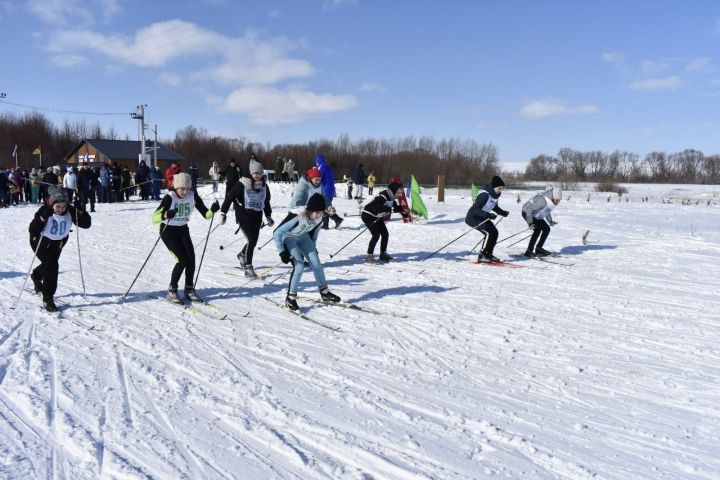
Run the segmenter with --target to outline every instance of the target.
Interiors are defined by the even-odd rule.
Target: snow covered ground
[[[91,229],[79,231],[87,296],[83,298],[75,231],[60,260],[59,315],[44,313],[37,296],[26,291],[18,308],[11,310],[32,257],[26,228],[36,208],[25,206],[1,210],[0,314],[0,478],[223,478],[475,479],[479,478],[598,479],[720,479],[720,275],[720,187],[630,186],[627,196],[567,191],[554,216],[558,223],[545,246],[562,254],[557,260],[573,266],[522,260],[519,268],[474,265],[468,252],[480,237],[473,231],[427,261],[421,259],[469,229],[463,222],[470,191],[447,191],[445,204],[438,205],[430,188],[423,193],[432,217],[413,225],[390,222],[390,252],[401,261],[383,266],[361,265],[369,235],[365,233],[336,257],[328,257],[363,229],[358,217],[348,216],[339,230],[322,231],[318,245],[332,291],[351,302],[382,311],[382,315],[300,300],[308,316],[340,329],[339,333],[299,318],[263,298],[283,299],[287,278],[247,281],[234,266],[241,241],[220,251],[233,240],[234,221],[220,228],[210,237],[197,289],[219,308],[191,312],[147,296],[165,294],[173,261],[160,244],[124,304],[119,303],[158,235],[149,220],[156,202],[99,205]],[[501,238],[524,229],[519,206],[533,193],[507,191],[499,203],[512,214],[498,226]],[[209,223],[196,214],[190,225],[199,260]],[[283,218],[291,187],[272,185],[276,220]],[[259,272],[279,262],[272,243],[256,254],[255,266]],[[525,242],[508,248],[515,238],[499,245],[495,254],[502,258],[524,251]],[[312,273],[305,272],[301,295],[318,298]],[[339,213],[356,214],[356,201],[337,199]],[[270,229],[262,229],[260,244],[269,239]],[[212,319],[210,313],[229,314],[225,320]]]

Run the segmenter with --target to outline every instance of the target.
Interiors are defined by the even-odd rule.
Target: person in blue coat
[[[321,262],[313,240],[309,234],[321,223],[326,207],[325,201],[321,193],[315,193],[309,199],[306,205],[293,209],[273,233],[273,237],[282,262],[292,264],[292,271],[285,302],[286,307],[294,311],[300,310],[297,301],[297,292],[300,280],[304,270],[304,262],[308,261],[313,271],[323,301],[339,303],[341,298],[329,291]]]
[[[499,215],[507,217],[509,213],[498,206],[498,201],[505,185],[504,181],[498,176],[493,176],[490,183],[485,186],[482,192],[478,194],[473,204],[466,214],[465,222],[467,225],[487,234],[487,238],[485,246],[478,256],[478,262],[490,263],[501,261],[492,254],[498,238],[498,230],[492,222]]]
[[[332,202],[336,195],[334,173],[322,154],[318,154],[316,158],[316,166],[321,175],[321,185],[326,198]],[[344,220],[335,211],[330,215],[323,216],[322,229],[329,229],[329,221],[331,217],[334,221],[337,229]]]

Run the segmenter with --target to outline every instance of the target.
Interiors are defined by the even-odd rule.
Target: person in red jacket
[[[173,185],[173,176],[178,173],[182,173],[182,168],[177,162],[173,162],[168,168],[165,172],[165,178],[167,186],[168,191],[174,190]]]

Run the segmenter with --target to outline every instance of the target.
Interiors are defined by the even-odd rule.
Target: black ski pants
[[[236,219],[241,229],[247,240],[247,242],[241,251],[245,257],[247,265],[252,265],[253,262],[254,250],[257,244],[262,223],[262,212],[258,211],[246,211],[243,213],[238,213],[240,209],[239,207],[236,211]]]
[[[476,228],[478,230],[486,233],[487,237],[483,251],[484,252],[492,256],[498,237],[498,231],[494,224],[489,220],[484,223]]]
[[[372,236],[368,245],[367,254],[373,254],[378,240],[380,238],[380,253],[386,253],[389,237],[389,233],[386,227],[385,222],[382,218],[375,217],[363,211],[361,218],[364,223],[368,228]]]
[[[550,227],[548,223],[544,220],[540,219],[535,219],[533,225],[534,225],[534,229],[532,234],[528,245],[527,250],[532,252],[536,248],[542,248],[550,232]]]
[[[186,224],[185,226],[165,226],[162,232],[162,238],[163,242],[176,258],[177,262],[172,271],[170,284],[172,288],[178,288],[178,282],[184,270],[185,274],[185,288],[192,288],[194,283],[195,261],[195,256],[194,247],[189,233],[189,229]]]
[[[42,295],[44,300],[48,300],[53,298],[57,288],[58,275],[59,269],[59,259],[64,245],[67,240],[67,236],[64,240],[53,240],[43,237],[41,241],[41,245],[37,251],[37,257],[40,263],[32,272],[31,276],[35,281],[42,280]],[[30,245],[34,252],[38,246],[36,241],[31,240]]]

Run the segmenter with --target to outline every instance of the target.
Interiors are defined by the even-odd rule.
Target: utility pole
[[[141,143],[141,151],[138,163],[139,166],[139,160],[145,160],[146,156],[145,121],[145,109],[147,108],[147,104],[137,105],[135,112],[130,114],[133,119],[139,120],[139,135]]]
[[[156,125],[155,123],[154,128],[146,127],[146,128],[154,133],[154,145],[152,149],[153,153],[153,166],[156,167],[158,166],[157,161],[158,144],[157,143],[157,123]]]

